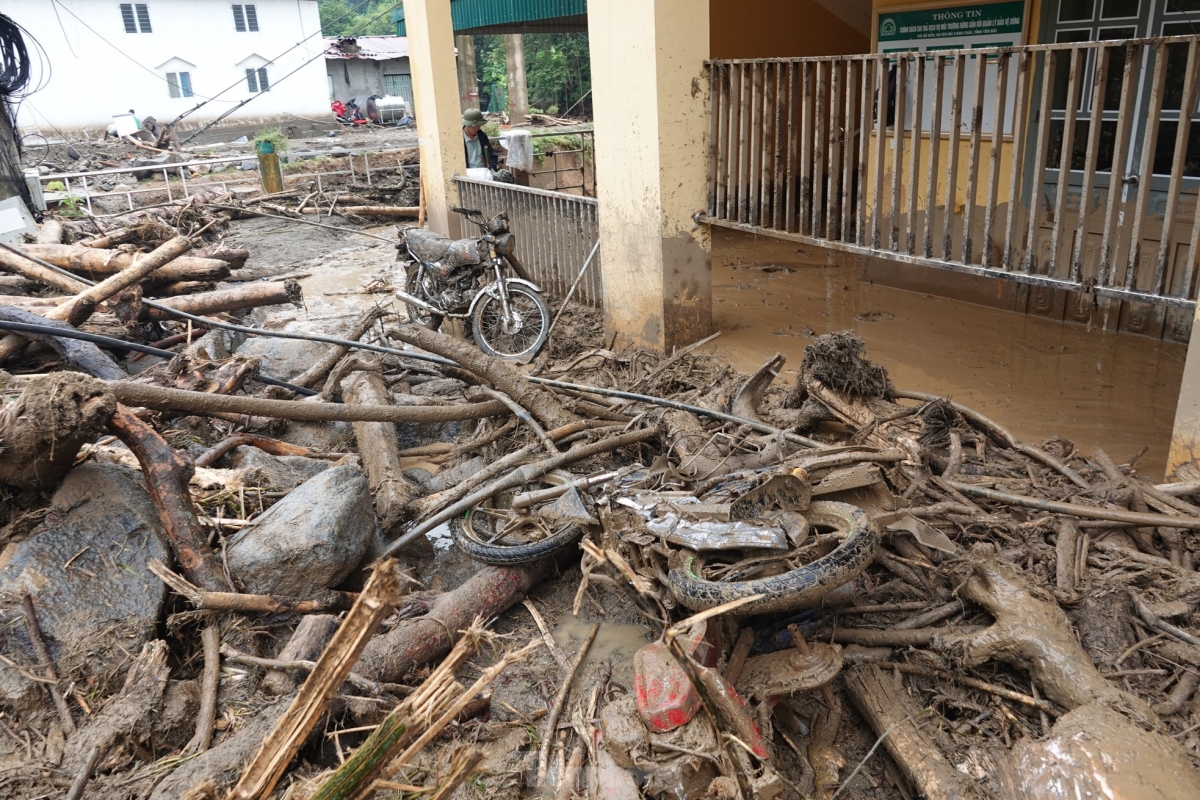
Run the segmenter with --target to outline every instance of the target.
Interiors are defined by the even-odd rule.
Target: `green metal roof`
[[[472,34],[587,31],[587,0],[451,0],[452,21],[455,34]],[[404,9],[402,5],[392,11],[392,21],[396,24],[398,36],[406,36]]]

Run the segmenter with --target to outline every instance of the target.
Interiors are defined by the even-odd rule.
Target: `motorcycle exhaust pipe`
[[[408,303],[435,314],[444,315],[447,313],[439,308],[434,306],[428,302],[408,294],[401,290],[395,290],[395,296],[403,302]]]

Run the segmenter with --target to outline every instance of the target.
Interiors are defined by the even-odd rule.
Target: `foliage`
[[[391,11],[397,5],[396,0],[319,0],[318,5],[323,35],[328,36],[386,35],[394,35],[397,30],[391,20]]]
[[[48,183],[45,187],[47,191],[54,192],[59,192],[66,191],[66,185],[61,181],[56,180]]]
[[[573,109],[572,114],[589,115],[591,110],[590,97],[585,97],[591,88],[590,53],[586,34],[570,33],[525,34],[523,39],[526,64],[526,80],[531,109],[546,109],[535,113],[559,114],[561,110]],[[504,36],[500,35],[475,36],[476,66],[479,84],[484,87],[507,86],[507,67]]]
[[[285,152],[288,149],[289,141],[283,133],[277,129],[268,128],[260,131],[254,136],[253,143],[257,151],[259,144],[270,142],[273,146],[273,151],[277,153]]]
[[[72,218],[81,216],[79,208],[84,199],[75,195],[68,194],[59,199],[59,212],[63,217]]]
[[[496,121],[493,120],[484,125],[481,129],[489,139],[494,141],[499,137],[501,133],[499,125]]]

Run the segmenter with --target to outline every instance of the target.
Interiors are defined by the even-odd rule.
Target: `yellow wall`
[[[710,58],[755,58],[839,55],[868,52],[870,39],[812,0],[710,0]]]

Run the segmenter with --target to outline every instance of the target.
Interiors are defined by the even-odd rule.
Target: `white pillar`
[[[406,0],[404,5],[419,143],[422,187],[424,191],[429,228],[456,239],[460,234],[459,217],[448,210],[451,205],[458,205],[457,190],[452,179],[455,173],[465,175],[466,168],[461,127],[461,113],[450,4],[447,0]]]
[[[1167,480],[1195,481],[1200,480],[1200,307],[1194,317],[1177,406],[1166,474]]]
[[[711,327],[711,271],[707,230],[692,219],[705,208],[708,149],[708,84],[704,66],[710,44],[708,4],[682,0],[588,0],[588,15],[593,87],[601,248],[606,328],[617,335],[617,348],[631,344],[667,351],[707,336]]]

